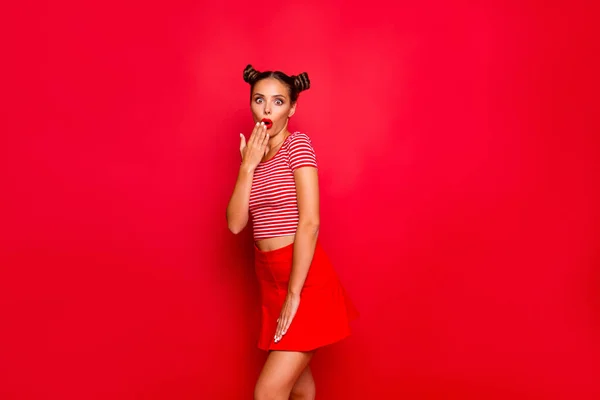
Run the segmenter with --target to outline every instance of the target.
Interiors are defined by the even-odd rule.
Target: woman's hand
[[[283,335],[285,335],[292,321],[295,316],[299,306],[300,302],[300,295],[291,293],[288,293],[284,302],[280,316],[278,319],[278,323],[274,339],[276,343],[281,340]]]
[[[242,164],[251,169],[255,169],[262,159],[268,152],[268,145],[269,137],[265,123],[258,123],[255,125],[247,144],[244,135],[240,133],[241,142],[240,143],[240,151],[242,159]]]

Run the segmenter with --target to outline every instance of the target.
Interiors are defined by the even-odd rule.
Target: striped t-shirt
[[[299,220],[299,216],[294,175],[296,169],[307,166],[317,167],[316,156],[309,137],[305,133],[295,132],[288,136],[275,155],[267,161],[259,163],[254,172],[249,205],[249,209],[252,219],[254,240],[295,234]]]

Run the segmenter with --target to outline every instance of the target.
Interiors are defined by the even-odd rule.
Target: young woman
[[[244,135],[240,133],[240,150],[242,159],[237,180],[227,210],[228,228],[236,234],[243,230],[251,216],[255,246],[255,268],[261,291],[262,319],[258,347],[270,352],[255,387],[254,399],[315,399],[315,386],[309,364],[314,353],[318,348],[338,341],[350,335],[349,321],[358,316],[318,240],[319,226],[319,192],[316,156],[310,139],[305,133],[288,131],[289,119],[295,114],[299,92],[311,87],[308,75],[289,76],[279,71],[258,72],[249,64],[244,71],[244,80],[250,84],[250,107],[255,125],[247,142]]]

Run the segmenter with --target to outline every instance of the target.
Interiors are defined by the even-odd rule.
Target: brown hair
[[[249,63],[244,70],[243,74],[244,80],[251,85],[251,93],[256,83],[267,78],[273,78],[277,79],[287,86],[292,104],[296,102],[300,93],[301,92],[310,88],[310,81],[307,73],[305,71],[299,75],[294,75],[290,76],[280,71],[268,71],[260,72],[254,69]]]

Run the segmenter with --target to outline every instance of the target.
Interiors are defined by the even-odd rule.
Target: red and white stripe
[[[316,156],[309,137],[305,133],[295,132],[288,136],[274,157],[258,165],[254,173],[249,205],[253,226],[254,239],[257,240],[280,236],[293,235],[296,231],[299,219],[296,190],[294,176],[294,171],[299,168],[308,166],[317,168]]]

